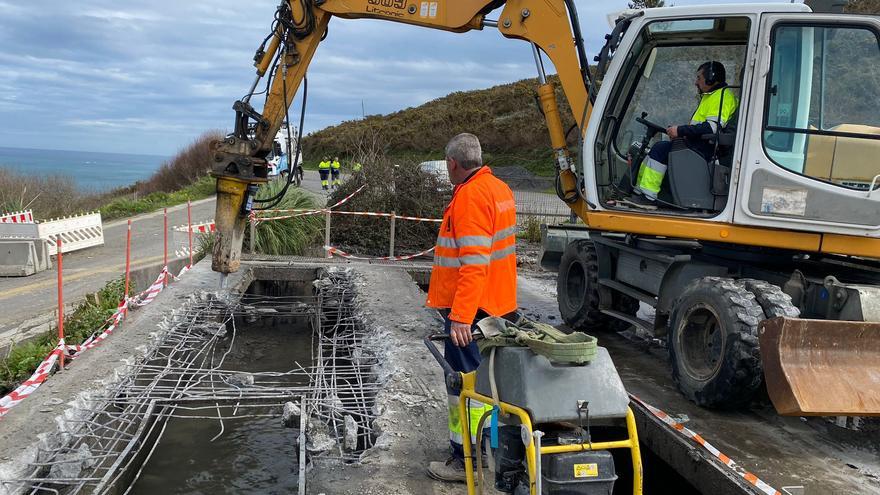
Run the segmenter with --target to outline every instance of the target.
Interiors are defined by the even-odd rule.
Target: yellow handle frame
[[[462,373],[462,386],[459,403],[459,413],[462,423],[464,460],[468,495],[476,495],[472,446],[470,436],[470,419],[467,409],[467,399],[473,399],[485,404],[497,405],[503,413],[517,416],[522,425],[526,427],[529,434],[530,442],[526,447],[526,455],[531,495],[541,495],[536,492],[536,480],[540,473],[536,464],[536,447],[532,436],[533,428],[529,413],[522,408],[503,402],[496,402],[491,398],[475,392],[476,372]],[[633,411],[628,406],[626,416],[626,424],[628,437],[626,440],[567,445],[542,446],[540,450],[541,455],[596,450],[618,449],[623,448],[630,450],[633,469],[633,495],[642,495],[642,464],[637,431]]]

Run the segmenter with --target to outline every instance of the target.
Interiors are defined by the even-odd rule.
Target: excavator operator
[[[683,139],[688,148],[696,152],[709,162],[715,153],[715,145],[702,137],[716,132],[725,127],[738,108],[738,99],[727,86],[725,66],[717,61],[708,61],[698,66],[695,83],[700,95],[700,101],[688,125],[671,125],[666,128],[666,133],[671,140],[658,142],[653,145],[647,158],[639,164],[635,189],[630,201],[641,206],[653,206],[657,199],[668,165],[668,156],[673,147],[673,140]]]

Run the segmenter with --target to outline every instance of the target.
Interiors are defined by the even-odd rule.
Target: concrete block
[[[29,276],[49,268],[51,263],[45,242],[39,239],[0,239],[0,276]]]

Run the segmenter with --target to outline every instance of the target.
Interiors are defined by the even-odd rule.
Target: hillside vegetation
[[[520,165],[545,176],[552,173],[552,162],[548,132],[535,99],[537,79],[527,79],[481,90],[454,93],[413,108],[409,108],[387,115],[372,115],[360,120],[344,122],[309,135],[303,139],[304,155],[314,161],[325,155],[349,156],[349,150],[357,149],[364,140],[372,140],[374,136],[381,136],[382,153],[392,156],[415,156],[421,159],[442,158],[445,146],[449,138],[461,132],[471,132],[479,136],[487,163],[497,166]],[[565,130],[575,124],[568,104],[554,75],[551,79],[557,86],[557,96]],[[576,131],[569,134],[570,143],[575,145]]]

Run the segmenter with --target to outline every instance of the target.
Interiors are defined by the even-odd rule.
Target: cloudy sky
[[[75,2],[0,0],[0,146],[171,155],[210,128],[226,130],[232,126],[232,103],[246,92],[255,75],[251,62],[255,47],[268,32],[278,0],[127,0],[79,0]],[[530,49],[524,42],[505,39],[494,29],[460,35],[377,21],[347,21],[333,19],[328,38],[320,47],[309,71],[309,94],[305,132],[362,116],[362,101],[367,114],[386,113],[420,104],[454,91],[483,88],[536,75]],[[627,0],[576,0],[589,56],[597,54],[602,35],[608,31],[607,13],[625,8]],[[676,5],[711,3],[706,0],[679,0]],[[292,109],[298,112],[299,98]]]

